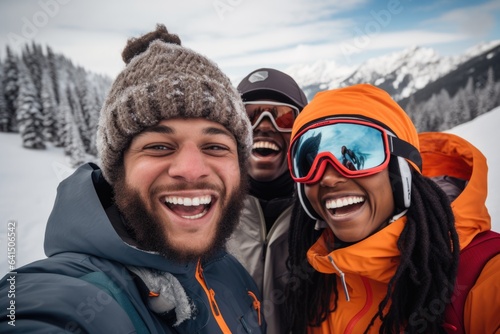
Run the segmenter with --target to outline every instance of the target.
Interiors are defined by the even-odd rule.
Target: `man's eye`
[[[156,144],[154,145],[149,145],[144,148],[145,151],[152,153],[160,153],[162,154],[172,152],[174,149],[171,147],[166,145]]]
[[[217,151],[224,150],[228,150],[228,148],[222,145],[209,145],[211,146],[207,146],[206,149],[211,150]]]
[[[203,148],[203,149],[206,153],[207,154],[217,156],[221,156],[226,154],[229,150],[229,149],[227,146],[218,144],[214,144],[212,145],[208,145]]]

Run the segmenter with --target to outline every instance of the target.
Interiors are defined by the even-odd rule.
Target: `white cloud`
[[[345,62],[347,52],[345,48],[351,46],[350,52],[357,55],[357,61],[371,57],[373,52],[390,51],[414,45],[431,46],[448,44],[469,38],[472,28],[466,26],[472,21],[477,33],[491,28],[491,22],[486,15],[500,6],[496,1],[468,8],[466,13],[480,13],[481,24],[465,15],[463,10],[451,11],[432,21],[429,26],[421,25],[403,30],[399,28],[396,16],[408,14],[410,4],[405,2],[401,14],[394,12],[388,22],[383,22],[372,13],[380,13],[388,8],[369,0],[344,1],[318,0],[314,1],[302,0],[287,1],[283,0],[195,0],[187,1],[145,0],[141,1],[113,0],[25,0],[21,1],[0,1],[0,56],[4,55],[4,46],[15,33],[19,38],[32,37],[39,43],[50,45],[55,52],[62,53],[76,63],[94,71],[114,76],[124,67],[120,55],[128,38],[139,36],[153,29],[157,23],[164,23],[170,31],[179,35],[184,45],[213,59],[232,78],[240,77],[257,67],[272,66],[283,70],[293,64],[310,64],[323,60]],[[455,28],[443,29],[442,25]],[[460,29],[456,28],[457,23],[462,25]]]
[[[481,37],[492,31],[496,24],[496,16],[500,11],[500,2],[496,0],[477,5],[464,7],[447,11],[438,17],[427,21],[427,23],[436,24],[437,26],[446,27],[448,31],[456,31],[469,37],[479,36]]]

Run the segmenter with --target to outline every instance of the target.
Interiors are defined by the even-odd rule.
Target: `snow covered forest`
[[[0,132],[18,132],[22,139],[23,147],[31,149],[45,149],[47,141],[58,147],[63,147],[70,163],[75,166],[88,161],[95,161],[97,154],[95,135],[97,128],[100,109],[103,103],[112,80],[108,77],[89,72],[80,66],[76,66],[68,59],[62,55],[54,53],[50,47],[43,47],[33,42],[24,46],[19,54],[15,54],[10,47],[6,45],[6,55],[4,59],[0,59]]]
[[[466,86],[459,88],[457,92],[451,96],[447,90],[443,88],[437,94],[432,94],[431,98],[420,103],[416,103],[411,95],[409,101],[404,109],[409,114],[417,128],[420,132],[427,131],[444,131],[474,119],[500,105],[500,81],[496,82],[494,70],[491,66],[487,72],[486,78],[482,81],[476,81],[471,77],[468,78]]]

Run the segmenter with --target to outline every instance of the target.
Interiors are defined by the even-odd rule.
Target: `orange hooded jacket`
[[[488,169],[485,156],[475,147],[463,138],[452,134],[432,132],[419,134],[421,154],[423,161],[423,174],[429,177],[447,175],[468,180],[468,184],[462,192],[452,203],[452,208],[456,220],[455,224],[459,237],[461,250],[465,248],[477,234],[491,229],[491,221],[485,203],[487,195],[487,175]],[[475,284],[467,296],[464,309],[464,324],[466,333],[500,333],[500,255],[497,255],[486,264]]]

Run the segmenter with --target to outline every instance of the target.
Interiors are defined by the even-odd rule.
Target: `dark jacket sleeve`
[[[7,274],[0,282],[0,333],[117,333],[135,333],[134,327],[123,308],[108,294],[91,284],[76,278],[50,273],[21,273],[17,274]]]

